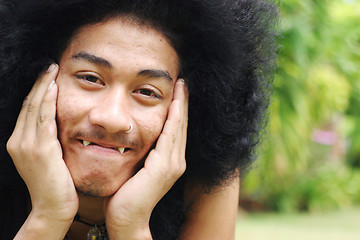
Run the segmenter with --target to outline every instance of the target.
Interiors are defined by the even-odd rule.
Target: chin
[[[80,164],[81,165],[71,164],[74,162],[67,162],[67,165],[73,180],[75,186],[79,194],[94,197],[103,197],[103,198],[111,196],[115,194],[125,182],[135,175],[139,168],[132,169],[126,168],[122,166],[110,165],[99,166],[95,164],[90,165]]]
[[[104,198],[109,197],[115,194],[119,188],[115,189],[107,188],[102,187],[104,186],[95,186],[98,184],[92,184],[94,185],[86,186],[76,186],[77,191],[80,196],[85,196],[97,198]]]
[[[111,196],[115,194],[120,188],[132,175],[124,174],[120,174],[124,177],[120,178],[110,177],[109,175],[99,174],[88,174],[84,175],[73,176],[73,180],[76,188],[79,194],[87,196],[103,198]]]

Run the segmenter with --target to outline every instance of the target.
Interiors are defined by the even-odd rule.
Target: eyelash
[[[96,84],[99,84],[104,85],[103,83],[98,77],[90,75],[77,75],[76,78],[86,81]],[[88,79],[91,78],[94,80],[94,79],[97,81],[92,81]]]
[[[161,98],[160,95],[159,95],[154,91],[150,89],[142,88],[140,89],[138,89],[133,92],[138,93],[139,93],[148,97],[150,97],[154,96],[154,97],[159,99]],[[146,94],[144,94],[144,90],[145,91],[148,93],[150,93],[150,95]]]
[[[139,93],[147,97],[154,97],[158,99],[162,99],[160,98],[162,97],[153,90],[145,88],[141,88],[134,91],[135,93]],[[94,84],[99,84],[104,85],[102,81],[97,77],[92,75],[78,75],[75,77],[81,80],[87,81]],[[93,81],[89,80],[90,77],[92,79],[96,81]],[[145,94],[144,91],[145,91],[150,94]],[[99,82],[99,83],[96,82],[100,81]]]

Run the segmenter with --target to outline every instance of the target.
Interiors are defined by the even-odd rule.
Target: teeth
[[[125,149],[124,147],[120,147],[116,149],[122,154],[124,153]],[[92,143],[89,141],[87,141],[83,140],[83,144],[85,147],[89,145],[90,144]]]

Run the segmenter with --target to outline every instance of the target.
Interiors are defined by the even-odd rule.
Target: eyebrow
[[[136,75],[140,76],[144,76],[152,78],[165,78],[172,82],[173,82],[173,80],[168,72],[166,71],[154,69],[146,69],[141,71]]]
[[[112,68],[112,64],[108,61],[105,59],[86,52],[81,52],[72,56],[72,59],[83,59],[88,61],[97,65],[100,65],[108,68]],[[172,82],[173,82],[173,80],[170,75],[169,72],[161,70],[153,69],[146,69],[141,71],[136,75],[141,76],[143,76],[153,78],[165,78]]]
[[[110,62],[105,59],[102,58],[85,52],[81,52],[72,56],[72,59],[84,59],[88,61],[97,65],[100,65],[108,68],[112,68],[112,66]]]

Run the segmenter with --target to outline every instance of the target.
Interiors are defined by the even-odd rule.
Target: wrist
[[[34,206],[33,204],[30,214],[28,216],[39,221],[45,221],[49,223],[50,224],[55,224],[66,225],[69,223],[71,224],[73,221],[77,212],[77,207],[70,208],[50,207],[43,206],[41,207],[38,205]]]
[[[51,199],[45,198],[33,198],[31,195],[31,209],[30,216],[37,219],[42,220],[44,219],[51,222],[63,224],[64,223],[73,222],[74,218],[78,211],[79,207],[79,200],[77,197],[73,199],[68,199],[59,201],[55,201]],[[56,199],[59,200],[59,198]]]
[[[116,227],[107,225],[107,229],[109,238],[111,240],[119,240],[123,239],[132,240],[152,240],[152,237],[150,229],[148,225],[145,227],[137,227],[131,226],[127,227],[123,226],[119,227],[119,226]]]
[[[72,220],[65,220],[60,218],[58,219],[54,216],[49,217],[41,213],[35,211],[31,211],[31,212],[15,238],[16,240],[23,239],[31,240],[32,239],[57,239],[62,240],[66,234],[72,223]]]

